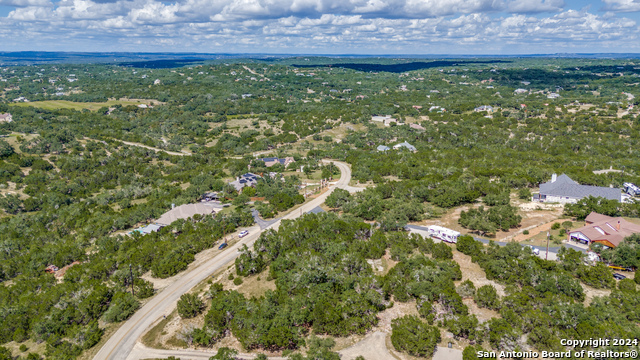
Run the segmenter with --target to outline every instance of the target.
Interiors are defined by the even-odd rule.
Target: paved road
[[[294,219],[322,204],[335,188],[348,186],[351,176],[351,170],[347,164],[339,162],[334,162],[339,168],[342,176],[335,186],[331,186],[328,191],[316,198],[304,204],[300,208],[293,211],[264,229],[253,232],[211,259],[192,269],[186,271],[176,278],[174,282],[159,293],[139,310],[117,330],[99,351],[94,358],[95,360],[112,359],[124,360],[128,359],[138,339],[151,326],[161,319],[164,315],[168,315],[173,311],[180,296],[185,293],[220,269],[224,268],[233,261],[239,254],[238,250],[244,245],[251,247],[265,229],[277,229],[282,219]]]
[[[269,220],[265,220],[261,218],[259,212],[255,209],[251,209],[251,213],[257,225],[259,225],[261,231],[267,228],[275,223],[281,219],[282,218],[276,218]]]

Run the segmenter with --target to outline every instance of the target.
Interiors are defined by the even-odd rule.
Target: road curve
[[[133,350],[138,338],[142,336],[147,329],[166,315],[170,314],[176,306],[179,297],[210,276],[215,272],[231,263],[239,254],[238,250],[244,245],[251,247],[263,231],[278,228],[282,220],[294,219],[322,204],[336,187],[342,188],[347,187],[351,178],[351,168],[345,163],[333,161],[341,172],[341,178],[336,184],[330,187],[328,191],[316,198],[303,204],[300,208],[291,212],[278,221],[263,230],[256,231],[228,248],[221,253],[197,267],[186,271],[171,284],[155,296],[128,320],[112,335],[95,356],[93,360],[126,360]]]

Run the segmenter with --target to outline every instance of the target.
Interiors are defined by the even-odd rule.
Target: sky
[[[294,54],[354,54],[377,55],[410,54],[497,55],[576,53],[640,53],[640,0],[176,0],[172,1],[150,0],[0,0],[0,51],[173,52]]]

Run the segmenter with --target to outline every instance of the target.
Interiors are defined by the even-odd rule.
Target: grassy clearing
[[[20,144],[21,146],[22,142],[26,142],[30,141],[40,135],[35,134],[29,134],[14,132],[13,131],[10,135],[2,136],[2,139],[9,143],[14,149],[16,153],[23,153],[20,149]],[[19,141],[17,140],[19,136],[23,140]]]
[[[28,107],[31,106],[49,110],[66,109],[80,110],[87,109],[91,111],[95,111],[103,107],[108,107],[116,105],[122,105],[124,106],[128,105],[151,104],[158,104],[159,102],[155,100],[131,99],[123,99],[117,100],[113,99],[106,102],[76,102],[64,100],[53,100],[37,101],[25,103],[20,103],[12,104],[12,106]]]
[[[266,279],[268,276],[268,269],[264,271],[259,275],[255,275],[247,277],[243,277],[243,283],[236,290],[243,295],[248,298],[254,297],[258,298],[263,295],[269,290],[275,291],[276,289],[275,280],[267,281]]]
[[[172,320],[175,315],[176,317],[178,312],[174,311],[167,317],[162,320],[156,325],[152,327],[149,331],[142,336],[141,341],[145,346],[152,348],[160,349],[164,348],[162,344],[158,341],[161,337],[161,335],[165,335],[166,333],[164,330],[165,326]]]

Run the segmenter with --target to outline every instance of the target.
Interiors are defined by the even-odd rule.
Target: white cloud
[[[53,50],[155,51],[255,52],[268,51],[308,52],[387,53],[533,53],[620,51],[640,51],[640,30],[635,21],[619,16],[616,12],[592,13],[587,10],[562,10],[565,5],[562,0],[253,0],[179,0],[173,3],[164,3],[158,0],[62,0],[54,5],[44,0],[0,0],[22,2],[25,6],[18,7],[5,18],[0,18],[0,42],[6,50],[30,46]],[[18,32],[29,42],[19,42],[12,38]]]
[[[560,11],[564,8],[565,4],[563,0],[514,0],[509,2],[507,6],[507,11],[513,13],[529,13],[552,12],[556,12]]]
[[[621,12],[636,12],[640,11],[640,0],[602,0],[605,4],[605,9],[607,10]]]

